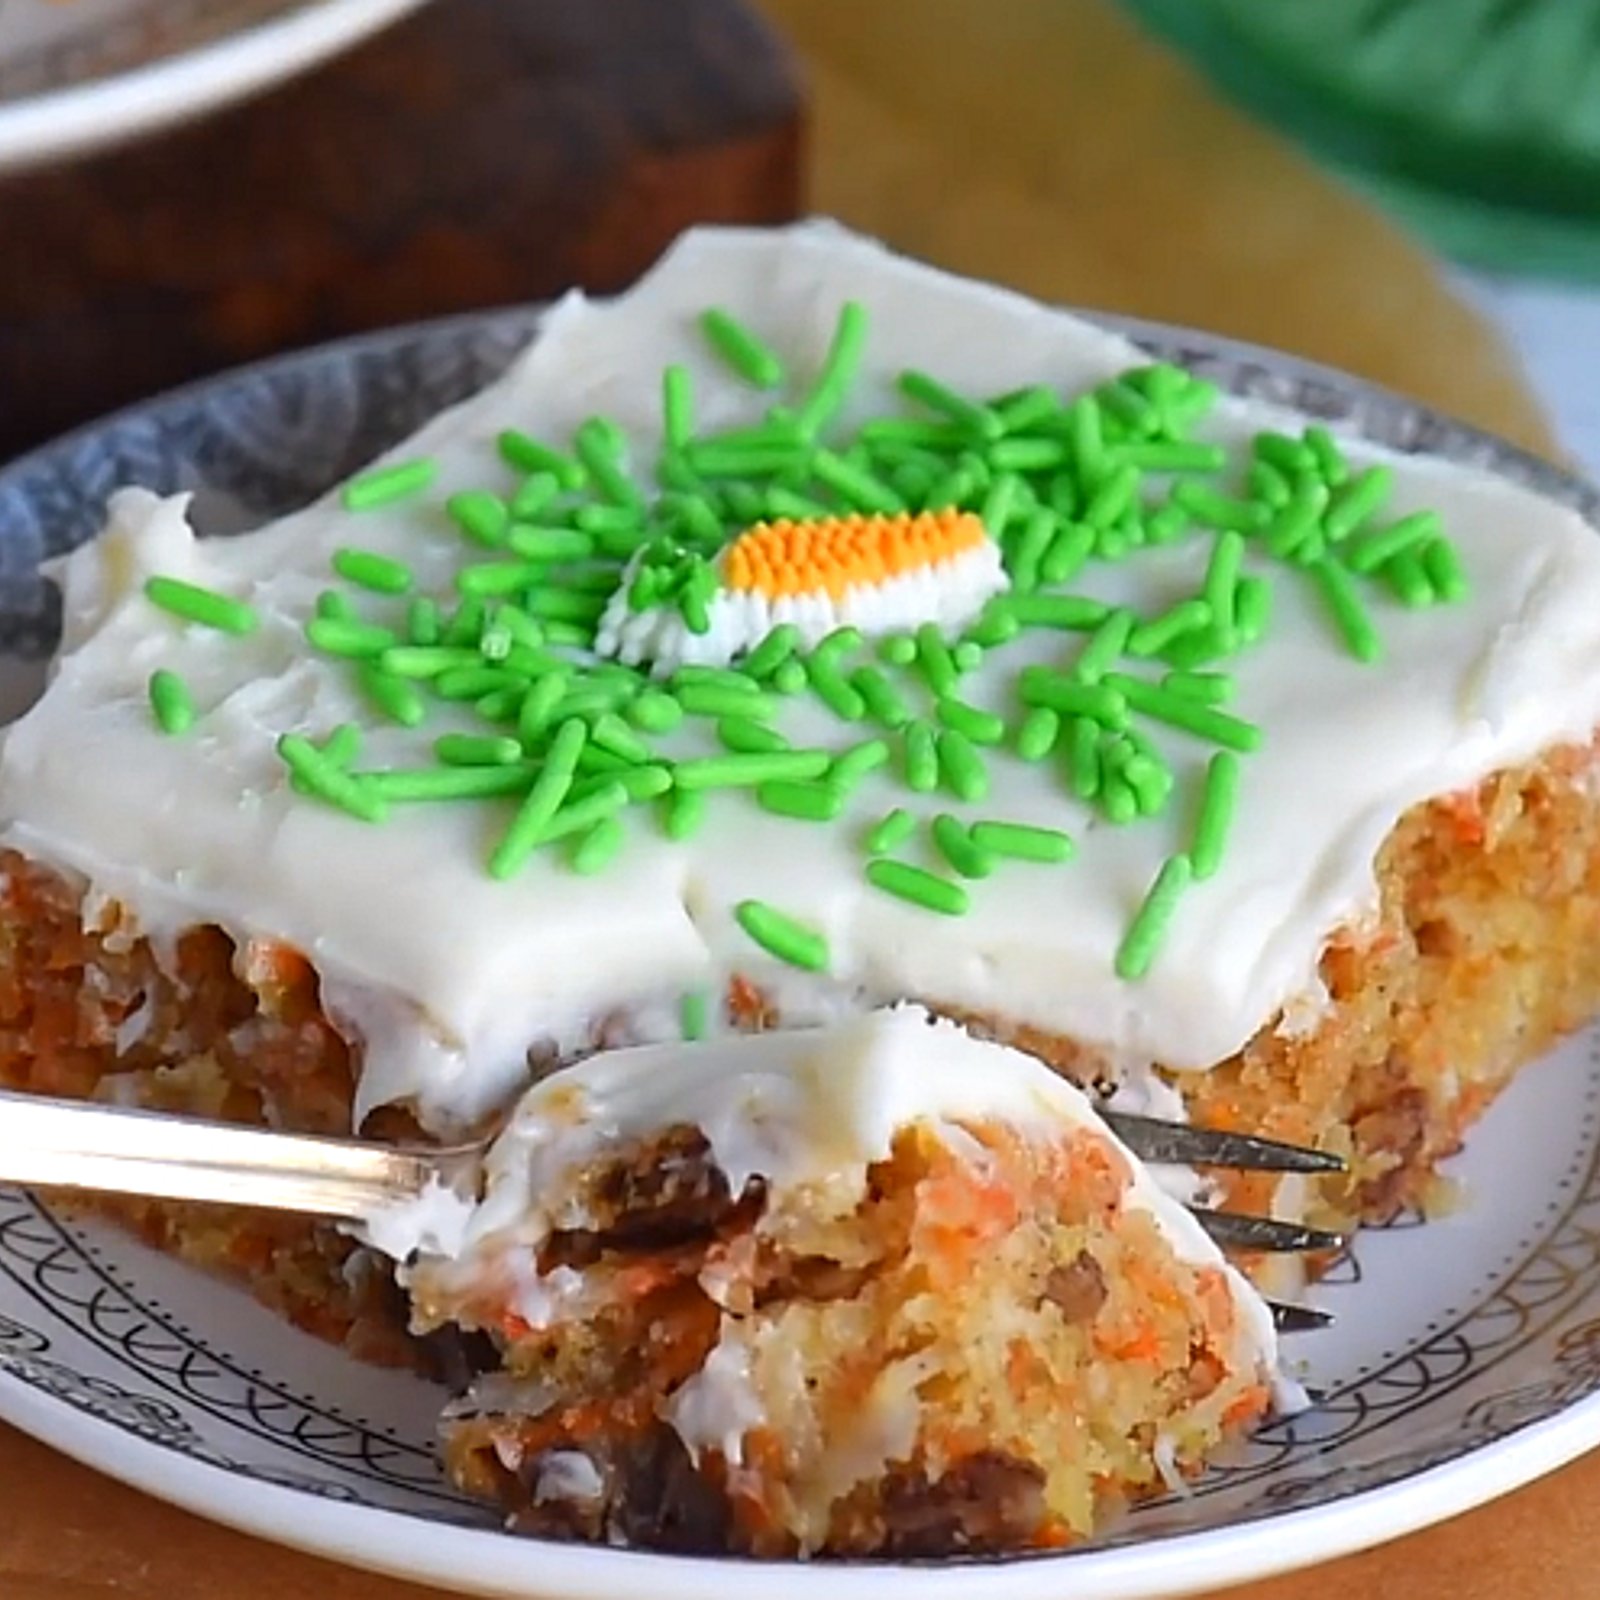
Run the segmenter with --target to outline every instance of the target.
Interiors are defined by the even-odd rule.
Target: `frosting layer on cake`
[[[80,875],[157,937],[200,921],[298,946],[318,966],[328,1007],[364,1041],[360,1109],[407,1099],[441,1129],[505,1102],[521,1081],[530,1047],[576,1048],[604,1018],[645,1039],[677,1032],[680,995],[714,990],[736,972],[771,994],[789,1023],[911,996],[1075,1037],[1117,1066],[1209,1067],[1314,989],[1327,936],[1373,907],[1375,852],[1405,809],[1564,741],[1589,739],[1600,716],[1600,544],[1581,517],[1510,483],[1445,463],[1343,442],[1351,465],[1394,469],[1388,515],[1437,510],[1471,584],[1461,603],[1413,613],[1380,594],[1369,603],[1386,652],[1371,664],[1343,649],[1313,584],[1275,583],[1273,621],[1259,644],[1234,662],[1235,711],[1257,725],[1222,869],[1186,892],[1150,969],[1134,982],[1117,975],[1117,948],[1163,862],[1189,848],[1209,742],[1174,729],[1161,736],[1180,799],[1133,826],[1117,826],[1073,795],[1057,764],[986,751],[990,785],[980,803],[914,793],[888,767],[863,777],[841,818],[822,826],[760,809],[745,792],[711,791],[706,822],[692,839],[669,838],[643,805],[625,814],[626,846],[607,872],[585,877],[548,851],[503,882],[484,871],[515,802],[398,807],[375,825],[296,794],[275,743],[287,731],[322,740],[349,720],[363,724],[362,766],[408,766],[438,733],[482,726],[443,709],[422,732],[376,722],[347,665],[309,651],[304,634],[337,552],[349,544],[404,560],[421,592],[452,599],[462,541],[441,510],[451,493],[515,484],[495,446],[507,426],[563,442],[597,413],[618,424],[637,463],[652,462],[662,440],[660,372],[676,362],[692,376],[702,430],[759,425],[773,397],[731,380],[698,333],[698,314],[717,304],[764,334],[802,385],[823,368],[842,303],[859,302],[869,329],[860,375],[830,430],[903,408],[894,379],[913,365],[972,395],[1044,385],[1068,397],[1140,363],[1139,351],[1081,320],[902,259],[829,226],[689,234],[632,293],[608,303],[563,299],[503,380],[433,422],[390,459],[431,458],[437,477],[426,493],[358,515],[333,496],[252,535],[195,539],[185,498],[119,492],[104,536],[60,563],[66,631],[49,689],[0,748],[0,826],[7,844]],[[942,917],[877,891],[863,878],[863,833],[892,806],[1065,830],[1077,844],[1069,862],[997,864],[962,917]],[[1213,546],[1193,538],[1083,570],[1073,589],[1149,617],[1198,590]],[[1041,628],[992,653],[960,686],[972,707],[1013,716],[1020,673],[1069,663],[1082,637]],[[247,600],[261,622],[246,638],[175,623],[143,590],[159,574]],[[753,943],[736,913],[752,899],[780,909],[826,942],[826,971],[805,970]],[[1244,450],[1259,429],[1297,430],[1304,420],[1255,402],[1224,398],[1196,434]],[[793,745],[843,751],[868,733],[799,694],[776,722]],[[158,668],[181,673],[200,716],[182,738],[154,732],[146,687]],[[711,724],[689,721],[661,742],[678,761],[720,753]],[[921,865],[944,867],[919,836],[904,852]]]

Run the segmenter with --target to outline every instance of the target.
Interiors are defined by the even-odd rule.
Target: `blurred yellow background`
[[[810,69],[814,122],[810,205],[931,260],[1064,303],[1117,310],[1202,327],[1289,350],[1357,372],[1550,455],[1550,435],[1512,356],[1486,324],[1451,292],[1439,264],[1367,206],[1274,137],[1223,104],[1185,64],[1148,40],[1106,0],[1009,0],[981,7],[968,0],[758,0],[762,9],[798,46]]]

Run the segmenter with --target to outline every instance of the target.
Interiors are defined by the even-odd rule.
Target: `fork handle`
[[[379,1208],[420,1195],[438,1168],[425,1154],[354,1141],[294,1135],[117,1107],[0,1091],[0,1181],[65,1190],[90,1190],[177,1200],[237,1204],[353,1221],[372,1216]]]

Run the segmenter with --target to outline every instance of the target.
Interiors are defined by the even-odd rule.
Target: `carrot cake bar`
[[[907,261],[832,226],[691,233],[627,296],[560,301],[506,375],[311,507],[245,537],[196,539],[186,496],[118,491],[103,536],[56,564],[65,631],[48,690],[0,747],[0,1080],[45,1092],[106,1096],[305,1129],[448,1135],[499,1116],[536,1073],[600,1048],[826,1020],[909,999],[1023,1047],[1078,1083],[1161,1090],[1198,1120],[1349,1152],[1353,1178],[1302,1189],[1309,1220],[1343,1222],[1425,1202],[1434,1167],[1515,1071],[1600,1006],[1600,542],[1581,516],[1509,481],[1437,459],[1391,453],[1208,383],[1068,314]],[[136,1223],[189,1258],[238,1270],[295,1316],[369,1348],[395,1323],[384,1282],[347,1267],[347,1244],[307,1226],[142,1205]],[[1244,1186],[1229,1203],[1258,1210],[1294,1198]]]
[[[499,1503],[515,1531],[649,1546],[762,1554],[936,1555],[1059,1547],[1083,1540],[1116,1506],[1174,1485],[1268,1410],[1275,1378],[1275,1335],[1266,1304],[1096,1116],[1088,1099],[1036,1060],[909,1007],[753,1039],[647,1046],[606,1053],[552,1076],[524,1098],[490,1154],[486,1190],[453,1257],[423,1258],[407,1275],[421,1328],[446,1324],[493,1337],[500,1359],[447,1414],[445,1458],[459,1486]]]

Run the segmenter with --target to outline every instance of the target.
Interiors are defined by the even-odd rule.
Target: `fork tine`
[[[1272,1252],[1321,1252],[1342,1249],[1345,1243],[1344,1235],[1295,1223],[1191,1205],[1190,1210],[1213,1241],[1225,1248]]]
[[[1273,1301],[1267,1301],[1276,1331],[1286,1334],[1319,1330],[1330,1326],[1335,1320],[1332,1314],[1315,1308]]]
[[[1345,1171],[1347,1163],[1341,1156],[1251,1136],[1184,1125],[1138,1115],[1105,1111],[1102,1120],[1143,1160],[1161,1163],[1229,1167],[1246,1170],[1310,1173]]]

